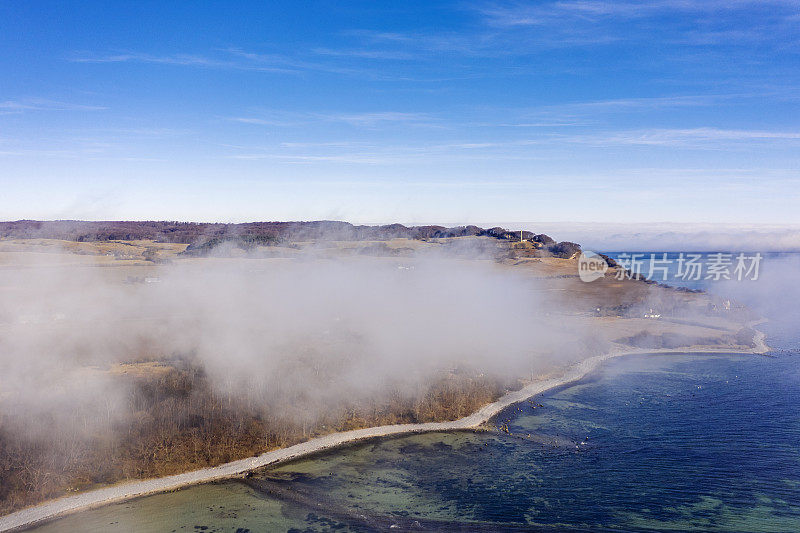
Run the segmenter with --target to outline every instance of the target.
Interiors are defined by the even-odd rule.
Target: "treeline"
[[[507,388],[520,385],[496,378],[458,373],[441,376],[413,393],[398,389],[367,401],[330,407],[326,413],[312,420],[295,418],[289,414],[304,411],[295,398],[291,398],[292,405],[282,405],[280,398],[273,398],[266,404],[215,392],[201,369],[189,364],[179,364],[157,374],[142,376],[119,375],[120,387],[127,391],[124,417],[109,417],[108,423],[96,420],[96,413],[74,412],[72,428],[91,415],[93,429],[88,436],[78,428],[72,431],[56,430],[46,435],[28,431],[25,419],[7,412],[0,420],[0,514],[74,491],[123,480],[162,476],[219,464],[259,454],[274,448],[287,446],[329,432],[388,424],[449,420],[463,417],[499,397]],[[61,428],[65,425],[53,419],[52,428]]]
[[[335,241],[386,240],[397,238],[407,238],[420,240],[477,236],[491,237],[503,241],[528,241],[556,256],[571,257],[581,246],[570,242],[557,242],[546,234],[539,234],[529,231],[512,231],[499,227],[485,229],[474,225],[447,227],[435,225],[409,226],[398,224],[374,226],[358,225],[337,221],[283,222],[258,222],[235,224],[181,222],[173,221],[43,221],[22,220],[9,222],[0,222],[0,238],[15,238],[19,239],[42,238],[86,242],[145,240],[190,245],[185,252],[190,255],[204,255],[225,242],[244,249],[297,242],[330,240]]]

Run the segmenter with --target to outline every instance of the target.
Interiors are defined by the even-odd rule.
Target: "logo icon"
[[[584,282],[590,282],[603,277],[608,268],[608,265],[603,257],[591,251],[583,251],[580,256],[578,262],[578,272],[580,279]]]

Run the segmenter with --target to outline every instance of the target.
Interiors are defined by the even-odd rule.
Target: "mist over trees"
[[[520,376],[530,378],[556,365],[578,359],[594,341],[592,333],[557,316],[558,304],[542,292],[532,291],[531,280],[498,267],[492,257],[462,259],[470,243],[396,258],[355,255],[332,259],[310,253],[286,260],[217,259],[153,265],[158,283],[126,283],[109,268],[77,268],[30,264],[6,271],[8,289],[0,303],[0,509],[7,510],[80,488],[123,479],[165,475],[242,458],[332,431],[384,424],[452,419],[464,416],[520,384]]]

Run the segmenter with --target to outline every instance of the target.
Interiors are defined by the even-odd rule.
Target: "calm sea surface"
[[[800,356],[784,353],[776,357],[728,357],[640,356],[615,360],[579,384],[541,395],[500,415],[496,426],[508,421],[509,435],[502,431],[481,434],[459,433],[410,436],[360,445],[270,470],[257,489],[239,482],[217,483],[149,497],[71,516],[41,527],[36,531],[365,531],[391,527],[455,530],[534,528],[588,530],[800,531]]]
[[[777,348],[773,356],[635,356],[612,360],[582,382],[540,395],[501,414],[487,433],[441,433],[402,437],[357,445],[269,470],[248,480],[209,484],[80,513],[36,528],[37,532],[368,531],[387,529],[457,531],[496,530],[650,531],[800,531],[800,354],[797,350],[798,324],[773,304],[788,292],[783,290],[773,300],[747,303],[773,311],[777,319],[766,327],[771,344]]]

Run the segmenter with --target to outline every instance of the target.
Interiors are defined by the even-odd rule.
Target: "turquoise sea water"
[[[638,356],[614,360],[580,383],[549,392],[505,411],[496,422],[494,431],[483,433],[438,433],[375,441],[281,466],[249,480],[257,489],[233,480],[145,498],[75,515],[40,527],[35,531],[367,531],[398,526],[402,529],[473,530],[545,529],[550,530],[799,531],[800,519],[800,357],[786,352],[775,358],[755,356]],[[508,434],[498,428],[507,422]]]

